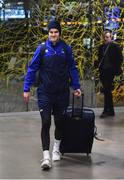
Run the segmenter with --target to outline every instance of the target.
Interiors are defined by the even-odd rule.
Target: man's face
[[[108,43],[112,41],[111,33],[107,32],[109,33],[105,33],[103,39],[104,37],[104,43]]]
[[[60,37],[60,33],[59,33],[58,29],[52,28],[51,30],[50,28],[49,35],[49,39],[53,42],[57,42],[58,41]]]

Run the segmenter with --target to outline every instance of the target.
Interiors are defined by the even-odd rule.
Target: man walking
[[[104,98],[104,109],[100,117],[101,118],[105,118],[109,116],[113,116],[115,115],[113,103],[112,90],[114,78],[116,75],[120,73],[121,66],[123,59],[121,49],[117,44],[112,41],[112,33],[108,30],[107,30],[103,32],[103,41],[104,41],[102,45],[100,45],[98,52],[98,58],[99,68],[100,80],[102,84],[103,88]]]
[[[55,161],[60,160],[61,158],[59,150],[62,134],[62,128],[64,121],[64,114],[67,107],[69,103],[69,86],[71,85],[74,91],[74,95],[79,96],[81,95],[79,80],[78,72],[76,67],[74,58],[72,52],[71,47],[68,45],[60,38],[61,34],[61,27],[59,22],[55,20],[49,22],[48,27],[48,38],[45,43],[45,52],[43,57],[41,57],[41,45],[38,46],[35,52],[30,65],[27,71],[24,82],[24,98],[27,103],[29,100],[30,92],[30,88],[32,85],[35,77],[35,73],[40,69],[40,82],[39,86],[37,90],[38,102],[39,111],[41,116],[42,124],[41,133],[41,137],[43,152],[43,159],[40,166],[44,169],[48,169],[52,166],[50,154],[49,150],[50,146],[50,137],[51,115],[52,112],[54,116],[55,130],[55,137],[53,149],[52,154],[52,160]]]

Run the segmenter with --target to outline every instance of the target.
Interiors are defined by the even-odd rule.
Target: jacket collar
[[[50,46],[57,46],[61,43],[61,39],[58,41],[57,41],[55,45],[53,45],[53,43],[49,38],[47,41]]]

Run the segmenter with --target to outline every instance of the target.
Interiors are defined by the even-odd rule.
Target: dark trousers
[[[104,98],[104,112],[114,112],[113,102],[113,98],[112,93],[113,85],[114,75],[111,69],[107,70],[105,70],[100,72],[100,80],[102,84],[103,88]]]
[[[42,143],[43,151],[45,150],[49,150],[50,144],[50,134],[51,118],[51,114],[53,114],[54,118],[55,129],[54,133],[55,139],[60,140],[61,140],[62,135],[62,131],[64,123],[64,114],[66,109],[68,105],[69,99],[69,93],[66,93],[66,94],[55,96],[50,97],[45,95],[41,95],[39,99],[39,107],[41,118],[42,123],[41,132],[41,139]]]

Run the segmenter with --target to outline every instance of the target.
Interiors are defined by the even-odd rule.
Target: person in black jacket
[[[119,74],[121,69],[121,65],[123,60],[121,49],[117,44],[112,41],[112,35],[111,31],[107,30],[106,29],[103,33],[103,44],[99,46],[98,53],[98,65],[100,78],[101,84],[102,82],[104,97],[104,109],[100,117],[101,118],[105,118],[109,116],[114,116],[115,114],[113,104],[112,90],[114,77]]]

